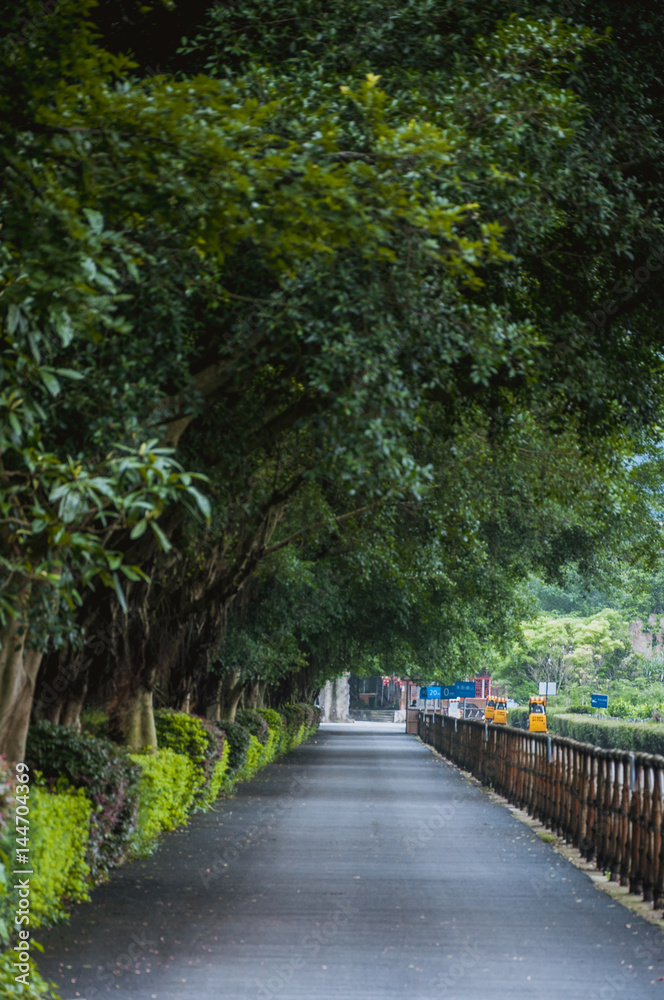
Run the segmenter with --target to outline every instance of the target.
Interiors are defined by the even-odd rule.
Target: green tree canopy
[[[42,652],[44,682],[70,659],[81,688],[122,706],[157,689],[178,700],[196,680],[203,702],[218,698],[226,667],[234,689],[259,677],[276,683],[286,662],[296,673],[324,647],[320,637],[341,617],[369,657],[388,632],[404,663],[458,662],[492,636],[505,643],[514,625],[515,583],[537,568],[554,580],[568,561],[595,571],[631,532],[633,553],[648,555],[657,535],[652,503],[659,487],[628,460],[658,446],[661,409],[661,259],[661,127],[655,52],[646,17],[630,20],[618,3],[578,4],[572,18],[549,17],[541,4],[510,14],[502,3],[412,1],[386,8],[370,2],[222,3],[212,7],[62,1],[52,13],[37,3],[1,14],[0,160],[3,176],[0,276],[3,349],[0,390],[4,650],[1,666],[0,747],[20,751]],[[319,572],[329,581],[328,597],[309,621],[295,610]],[[111,619],[121,632],[83,667],[79,646]],[[231,607],[245,589],[263,609]],[[286,548],[320,544],[293,561]]]

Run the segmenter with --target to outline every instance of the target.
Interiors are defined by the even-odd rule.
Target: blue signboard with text
[[[608,695],[602,694],[591,694],[591,707],[596,708],[608,708]]]
[[[450,685],[430,685],[426,687],[422,687],[419,694],[420,700],[432,700],[462,698],[469,698],[475,696],[475,681],[458,681],[454,684]]]
[[[456,697],[461,698],[471,698],[475,696],[475,681],[457,681],[455,685]]]

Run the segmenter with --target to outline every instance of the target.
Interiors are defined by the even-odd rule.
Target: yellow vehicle
[[[497,697],[495,703],[495,708],[493,720],[494,724],[507,724],[507,701],[506,697]]]
[[[534,732],[547,732],[546,701],[545,697],[539,696],[532,696],[529,700],[529,723],[528,730]]]
[[[496,697],[489,697],[486,701],[485,709],[484,714],[484,721],[489,722],[494,720],[496,701]]]

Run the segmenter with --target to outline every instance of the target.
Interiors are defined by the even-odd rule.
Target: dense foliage
[[[610,719],[598,719],[562,713],[551,717],[550,732],[607,749],[619,749],[664,756],[664,726],[651,723],[636,723],[622,722]]]
[[[165,747],[186,756],[195,767],[194,802],[198,808],[207,808],[217,797],[222,784],[224,767],[220,766],[223,758],[225,733],[213,724],[195,716],[180,712],[162,710],[154,714],[159,748]]]
[[[31,728],[28,749],[31,761],[29,854],[35,871],[30,880],[30,925],[43,927],[66,918],[71,903],[89,899],[89,888],[111,867],[128,858],[151,853],[163,832],[185,824],[193,813],[210,809],[222,790],[230,793],[239,781],[247,780],[273,759],[282,736],[290,747],[296,745],[318,728],[318,714],[300,705],[288,727],[279,713],[266,710],[276,726],[270,727],[264,744],[236,723],[228,724],[238,747],[243,747],[235,770],[227,776],[231,740],[225,740],[222,731],[203,720],[183,713],[161,712],[156,716],[162,742],[180,746],[180,753],[164,744],[158,751],[131,755],[105,740],[46,723]],[[12,948],[16,940],[15,914],[19,900],[10,867],[16,845],[13,825],[14,789],[11,767],[0,758],[0,949]],[[8,987],[3,995],[11,996],[16,971],[6,957],[13,952],[0,950],[0,984]],[[32,991],[24,995],[35,998],[46,988],[31,960]],[[36,760],[42,764],[42,773],[33,771]]]
[[[224,731],[226,740],[229,746],[228,769],[231,778],[240,772],[246,762],[248,753],[251,743],[251,733],[237,722],[231,722],[228,720],[223,720],[220,724]]]
[[[270,730],[266,720],[257,709],[240,709],[236,714],[236,722],[249,732],[252,735],[264,746],[268,744],[270,736]]]
[[[192,807],[200,778],[192,761],[185,755],[177,753],[166,746],[155,754],[149,753],[131,755],[131,759],[140,769],[141,775],[139,785],[139,806],[133,844],[133,851],[139,855],[150,853],[155,847],[162,831],[170,831],[185,823]]]
[[[347,668],[450,679],[510,650],[528,610],[520,584],[534,573],[559,583],[571,565],[585,578],[606,579],[619,559],[652,564],[660,550],[662,365],[662,88],[653,25],[663,13],[660,0],[631,11],[615,0],[580,0],[563,16],[547,2],[416,0],[386,6],[369,0],[147,5],[62,1],[51,15],[34,0],[0,15],[1,322],[0,610],[4,616],[0,749],[20,758],[30,714],[75,725],[85,704],[105,708],[133,750],[156,744],[152,703],[232,721],[238,706],[310,701],[324,680]]]
[[[42,722],[30,729],[26,752],[26,761],[32,771],[38,770],[50,788],[58,788],[63,780],[73,788],[83,790],[91,805],[94,819],[87,844],[86,858],[93,880],[103,878],[110,868],[118,864],[129,851],[136,822],[138,781],[140,772],[124,751],[107,740],[79,734],[71,729]]]

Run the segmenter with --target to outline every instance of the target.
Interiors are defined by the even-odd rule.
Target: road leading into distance
[[[323,727],[316,736],[238,790],[235,798],[220,801],[214,812],[194,818],[188,827],[167,837],[155,855],[115,871],[109,882],[94,891],[92,903],[77,906],[70,924],[38,935],[47,948],[39,963],[42,973],[58,983],[62,1000],[120,998],[124,1000],[388,1000],[664,1000],[664,937],[661,931],[618,904],[500,804],[398,726],[356,725]]]

